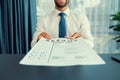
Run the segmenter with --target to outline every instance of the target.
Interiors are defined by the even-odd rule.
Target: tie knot
[[[65,13],[64,14],[63,12],[58,14],[62,17],[66,16],[65,15]]]

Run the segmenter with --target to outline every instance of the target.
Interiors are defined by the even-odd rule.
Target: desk
[[[19,62],[25,55],[13,55],[4,54],[0,55],[0,80],[120,80],[120,63],[114,61],[110,59],[110,58],[112,54],[102,54],[100,55],[106,63],[105,65],[96,65],[92,66],[94,65],[75,66],[61,67],[48,67],[32,66],[20,65]],[[117,53],[116,55],[118,55]]]

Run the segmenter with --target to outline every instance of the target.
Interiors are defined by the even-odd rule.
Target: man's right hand
[[[38,35],[37,40],[38,42],[42,37],[48,39],[49,39],[53,38],[48,34],[49,33],[43,32],[42,33]]]

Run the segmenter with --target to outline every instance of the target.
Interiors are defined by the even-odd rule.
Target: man
[[[48,39],[55,38],[59,37],[59,27],[60,17],[59,13],[61,13],[61,12],[65,14],[64,18],[65,18],[66,29],[65,27],[66,32],[64,38],[76,39],[77,38],[83,38],[92,48],[94,44],[93,43],[93,38],[90,31],[90,26],[87,18],[84,14],[76,13],[71,11],[68,6],[69,0],[54,0],[55,4],[55,9],[49,14],[45,16],[42,16],[38,22],[37,25],[36,31],[33,37],[33,39],[31,43],[31,47],[33,47],[37,41],[41,39],[42,37]]]

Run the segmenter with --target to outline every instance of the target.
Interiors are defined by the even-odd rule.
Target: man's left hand
[[[77,32],[75,32],[72,36],[68,37],[64,37],[66,38],[75,39],[81,37],[81,35]]]
[[[78,33],[76,32],[69,38],[71,39],[75,39],[80,37],[82,36]]]

